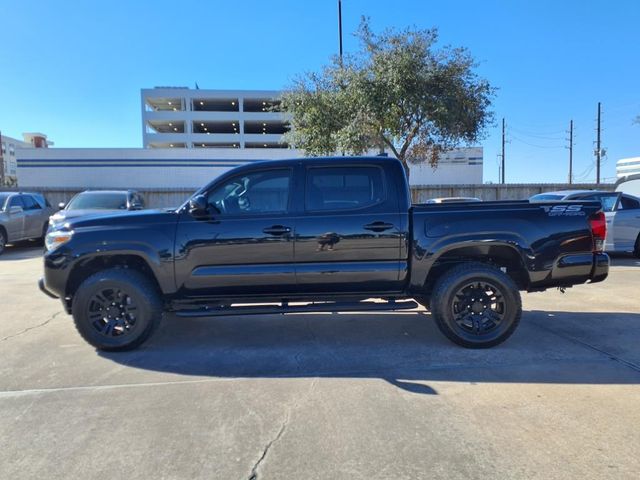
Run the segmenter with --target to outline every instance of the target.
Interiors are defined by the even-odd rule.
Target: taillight
[[[606,236],[606,221],[605,214],[601,211],[592,215],[589,220],[591,230],[593,238],[593,252],[599,252],[603,251],[604,247],[604,243]]]

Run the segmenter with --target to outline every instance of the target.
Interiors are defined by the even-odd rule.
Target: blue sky
[[[0,0],[2,21],[0,59],[0,128],[5,135],[18,136],[25,131],[43,131],[60,147],[141,147],[140,89],[160,85],[193,86],[196,81],[201,88],[284,89],[299,72],[317,70],[337,49],[337,0],[137,1],[62,1]],[[499,120],[505,116],[508,127],[507,162],[507,182],[566,181],[568,160],[566,133],[571,118],[575,126],[574,172],[594,181],[593,150],[597,101],[603,104],[603,145],[607,150],[602,177],[614,178],[616,159],[640,155],[640,126],[631,123],[640,112],[640,2],[635,0],[599,1],[521,1],[343,0],[344,51],[353,51],[358,47],[352,35],[363,14],[370,17],[373,29],[411,26],[439,28],[441,43],[467,47],[480,63],[477,71],[499,89],[493,107],[497,121],[484,140],[485,180],[498,180],[497,156],[500,149]]]

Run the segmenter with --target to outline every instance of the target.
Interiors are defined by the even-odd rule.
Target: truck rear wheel
[[[441,332],[454,343],[469,348],[487,348],[500,344],[512,335],[519,323],[522,310],[519,290],[511,278],[496,267],[476,262],[471,262],[450,268],[437,282],[431,296],[431,311]]]
[[[86,341],[98,349],[108,351],[120,351],[134,349],[148,339],[160,322],[163,310],[161,298],[154,284],[144,275],[136,271],[127,269],[110,269],[92,274],[80,286],[73,297],[72,313],[77,330]]]

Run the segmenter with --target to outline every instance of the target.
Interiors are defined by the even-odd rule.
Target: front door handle
[[[286,226],[280,225],[272,225],[274,226],[264,228],[263,231],[266,234],[277,236],[279,236],[287,234],[291,232],[291,228]]]
[[[387,223],[381,221],[377,221],[366,225],[364,225],[364,229],[369,230],[376,232],[380,232],[392,229],[395,225]]]

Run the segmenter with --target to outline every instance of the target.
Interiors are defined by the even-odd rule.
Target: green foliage
[[[294,147],[303,149],[307,155],[328,155],[337,152],[355,154],[361,154],[372,148],[388,148],[402,161],[420,162],[427,160],[435,167],[439,153],[459,145],[477,142],[492,119],[489,109],[494,89],[474,72],[476,64],[465,48],[436,48],[437,31],[410,29],[401,31],[387,30],[378,35],[370,30],[367,19],[363,18],[356,35],[360,39],[361,47],[356,54],[345,57],[342,63],[337,56],[318,73],[308,73],[295,80],[291,88],[283,94],[282,109],[291,114],[293,130],[286,135],[285,140]]]

